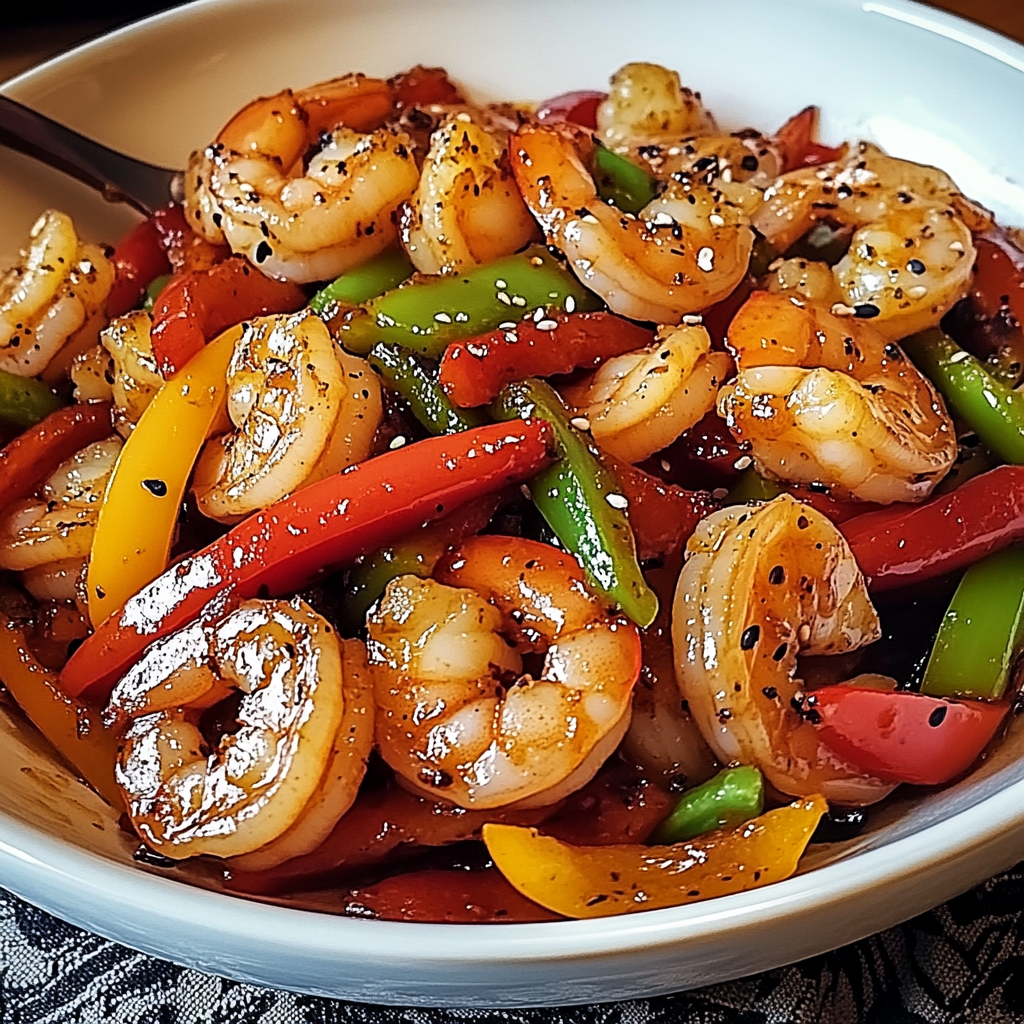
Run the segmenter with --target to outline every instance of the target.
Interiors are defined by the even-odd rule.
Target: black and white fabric
[[[747,979],[681,994],[598,1006],[535,1010],[430,1010],[375,1007],[258,988],[190,970],[149,957],[70,926],[0,890],[0,1024],[330,1024],[756,1024],[1024,1024],[1024,864],[936,909],[890,931],[801,963]]]

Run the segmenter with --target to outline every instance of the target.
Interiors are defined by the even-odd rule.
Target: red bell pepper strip
[[[568,92],[547,100],[538,107],[536,115],[537,120],[551,122],[570,122],[592,130],[597,128],[597,108],[607,97],[607,93],[587,90]]]
[[[977,252],[976,271],[971,296],[978,311],[990,319],[1000,318],[1008,326],[1024,327],[1024,252],[1013,243],[1004,232],[997,228],[975,239]]]
[[[115,269],[115,280],[107,301],[107,315],[111,318],[121,316],[139,304],[145,289],[153,279],[171,271],[171,266],[155,223],[150,219],[139,224],[116,245],[111,258]]]
[[[206,240],[188,225],[183,207],[179,204],[172,204],[155,212],[151,218],[172,269],[176,273],[207,269],[229,257],[231,252],[227,245],[216,245]]]
[[[241,257],[232,257],[204,271],[194,271],[174,276],[161,293],[154,304],[151,336],[154,354],[163,377],[168,378],[182,368],[206,343],[227,328],[254,316],[294,311],[306,304],[306,296],[298,285],[267,278]]]
[[[442,68],[418,65],[388,81],[392,91],[395,111],[400,112],[408,107],[432,104],[451,104],[463,102],[459,89],[448,77],[447,72]]]
[[[628,502],[628,516],[637,544],[637,555],[641,562],[656,560],[662,561],[682,550],[700,520],[720,507],[708,491],[691,491],[663,481],[634,466],[616,460],[602,452],[599,457],[614,473],[618,479],[621,492]]]
[[[242,600],[256,596],[284,594],[305,585],[330,568],[340,567],[437,519],[454,508],[480,495],[529,478],[550,461],[553,439],[547,423],[537,420],[489,425],[458,434],[424,440],[413,446],[394,450],[304,488],[247,518],[219,539],[161,574],[100,625],[69,660],[61,676],[61,687],[69,696],[104,701],[114,684],[152,642],[196,620],[213,623]]]
[[[775,135],[773,141],[782,161],[780,174],[804,167],[816,166],[838,160],[843,151],[843,147],[829,147],[815,141],[819,111],[816,106],[808,106],[789,119]]]
[[[818,726],[823,741],[841,757],[877,779],[921,785],[941,785],[961,774],[971,766],[994,736],[1009,708],[1009,703],[991,704],[978,701],[956,702],[909,691],[889,691],[841,685],[815,690],[805,698],[803,713]]]
[[[897,506],[859,516],[842,524],[842,531],[871,589],[876,592],[893,589],[939,576],[966,567],[992,552],[1024,539],[1024,466],[1002,466],[967,481],[957,489],[921,505]]]
[[[579,368],[594,368],[605,360],[655,343],[654,333],[607,312],[554,314],[541,320],[543,330],[535,320],[525,320],[508,330],[499,329],[475,338],[452,342],[441,359],[439,379],[442,388],[455,405],[465,408],[489,403],[506,384],[534,376],[544,377],[571,372]]]
[[[0,451],[0,509],[22,498],[29,496],[63,461],[90,444],[108,437],[112,433],[110,404],[103,403],[71,406],[56,410],[35,426],[23,432]]]

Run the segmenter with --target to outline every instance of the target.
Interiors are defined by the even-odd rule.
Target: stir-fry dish
[[[853,839],[897,786],[936,787],[960,780],[1000,739],[1018,704],[1018,658],[1024,638],[1024,486],[1024,253],[1019,232],[1001,228],[941,170],[891,157],[870,143],[820,144],[811,106],[773,133],[725,131],[674,71],[632,63],[613,75],[609,93],[569,93],[538,106],[472,103],[441,69],[418,67],[387,81],[356,74],[250,102],[187,164],[182,201],[160,210],[112,248],[82,240],[66,213],[45,211],[0,289],[0,694],[113,809],[145,869],[297,907],[408,921],[539,921],[629,913],[738,893],[791,876],[809,844]]]

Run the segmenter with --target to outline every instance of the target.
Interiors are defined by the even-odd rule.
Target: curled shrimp
[[[754,764],[780,792],[798,797],[820,792],[831,802],[858,807],[875,802],[889,793],[894,786],[861,773],[822,744],[810,714],[801,714],[802,684],[796,677],[798,654],[840,654],[868,644],[881,635],[879,621],[868,596],[864,579],[844,538],[827,518],[785,494],[761,506],[726,508],[702,520],[687,546],[687,559],[678,581],[673,609],[672,632],[679,686],[703,735],[723,763]]]
[[[126,438],[164,382],[157,365],[150,334],[152,321],[148,312],[136,310],[113,320],[100,335],[100,343],[77,356],[70,367],[77,402],[110,401],[114,404],[114,428]]]
[[[827,263],[798,258],[776,260],[771,266],[766,285],[768,291],[775,294],[790,294],[830,308],[843,299],[830,267]]]
[[[75,580],[90,549],[105,490],[122,446],[121,438],[112,437],[89,445],[62,463],[43,484],[37,497],[21,500],[8,508],[0,524],[0,568],[22,571],[38,569],[45,566]],[[48,576],[37,572],[31,577],[41,581]]]
[[[43,372],[65,346],[72,344],[76,351],[89,347],[96,339],[107,297],[113,284],[115,270],[100,246],[80,242],[70,217],[56,210],[49,210],[38,219],[31,230],[29,247],[21,253],[21,262],[7,271],[0,280],[0,369],[22,376],[34,376]]]
[[[782,176],[765,193],[765,201],[751,218],[754,225],[778,251],[783,251],[821,220],[855,229],[847,253],[832,271],[848,312],[872,319],[875,327],[893,341],[938,324],[947,311],[968,293],[976,255],[971,232],[988,226],[988,214],[967,200],[943,171],[888,156],[871,144],[854,147],[845,160],[818,168],[804,168]]]
[[[419,178],[409,136],[392,128],[380,127],[392,111],[393,98],[387,82],[351,75],[300,91],[289,90],[253,101],[230,120],[211,147],[192,155],[186,177],[186,207],[192,226],[211,243],[227,243],[233,252],[245,255],[268,276],[300,283],[332,278],[383,250],[397,240],[393,216],[399,204],[411,196]],[[307,160],[305,153],[317,143],[321,150]]]
[[[308,309],[299,313],[257,318],[245,324],[227,367],[227,410],[235,431],[208,441],[198,461],[193,488],[201,512],[212,518],[228,522],[264,507],[305,484],[312,483],[367,457],[382,414],[379,380],[363,359],[342,352],[332,340],[325,324]]]
[[[832,315],[826,308],[785,295],[760,292],[751,296],[729,326],[729,346],[737,358],[738,378],[719,392],[717,408],[737,440],[749,442],[751,455],[760,474],[776,479],[802,483],[822,482],[839,495],[880,503],[923,500],[954,464],[958,450],[954,425],[938,393],[895,343],[889,342],[867,322]]]
[[[134,828],[148,845],[174,860],[204,854],[227,857],[250,853],[278,840],[307,816],[319,817],[316,802],[331,792],[331,814],[340,818],[354,798],[366,764],[362,757],[347,757],[347,728],[366,729],[367,715],[346,719],[342,656],[337,636],[326,621],[296,597],[292,602],[248,600],[213,626],[194,625],[153,644],[114,689],[104,715],[109,726],[128,725],[116,772]],[[242,694],[235,717],[240,727],[208,745],[199,727],[200,714],[235,693]],[[333,776],[340,765],[345,765],[342,800]]]
[[[682,139],[715,131],[714,120],[704,107],[699,94],[682,86],[678,73],[652,63],[637,62],[624,65],[612,76],[608,95],[597,111],[597,136],[608,149],[628,155],[642,148],[670,146]]]
[[[629,723],[630,699],[640,666],[639,633],[628,620],[609,611],[589,588],[577,561],[538,541],[485,535],[468,540],[427,580],[405,575],[390,583],[378,607],[367,616],[369,658],[376,677],[378,751],[408,786],[467,808],[494,808],[527,801],[529,806],[550,804],[587,783],[618,744]],[[546,652],[539,678],[523,673],[521,654]]]
[[[710,336],[702,326],[659,327],[657,344],[610,359],[583,381],[563,389],[562,394],[578,415],[587,419],[593,437],[600,447],[622,461],[636,463],[665,448],[714,408],[718,387],[729,374],[733,362],[725,352],[710,352]]]
[[[664,191],[634,217],[602,202],[586,164],[593,144],[588,134],[566,124],[522,127],[510,140],[510,157],[523,198],[541,226],[549,243],[561,248],[575,274],[616,312],[635,319],[675,325],[687,314],[702,311],[731,293],[746,273],[754,237],[744,212],[716,189],[687,178],[668,181]]]
[[[446,118],[434,132],[415,196],[401,208],[400,221],[401,241],[418,271],[429,274],[451,273],[512,254],[536,238],[537,228],[519,193],[508,162],[506,147],[507,131],[494,124],[483,124],[483,114],[461,111]]]

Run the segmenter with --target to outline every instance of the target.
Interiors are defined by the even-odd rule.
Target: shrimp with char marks
[[[804,168],[783,175],[765,191],[764,202],[752,216],[753,225],[777,251],[783,252],[820,221],[855,229],[847,253],[832,270],[842,301],[835,310],[873,320],[873,325],[891,341],[937,325],[941,319],[969,290],[976,253],[971,234],[991,226],[990,215],[965,198],[948,176],[938,169],[890,157],[875,146],[861,142],[842,161],[817,168]]]
[[[746,274],[754,237],[745,213],[719,191],[692,179],[668,182],[664,191],[633,217],[600,200],[588,163],[593,144],[590,134],[565,124],[522,127],[510,140],[510,156],[517,181],[526,203],[544,231],[547,241],[563,250],[575,275],[614,311],[628,317],[670,325],[679,324],[685,314],[702,311],[730,294]]]
[[[40,217],[31,229],[29,247],[21,253],[21,261],[0,277],[0,369],[25,377],[35,376],[46,370],[65,346],[74,348],[76,353],[92,345],[99,331],[107,297],[114,283],[114,269],[101,246],[80,242],[70,217],[60,211],[49,210]]]
[[[461,110],[450,114],[434,132],[415,196],[400,209],[400,235],[405,248],[417,270],[427,274],[447,274],[510,255],[537,238],[537,226],[523,202],[508,162],[506,147],[509,128],[484,111]]]
[[[639,635],[633,623],[609,610],[589,588],[583,570],[572,557],[538,541],[500,536],[481,536],[467,540],[436,569],[432,580],[405,575],[391,582],[377,608],[367,616],[369,658],[376,677],[378,751],[408,787],[467,808],[547,805],[584,786],[618,745],[629,723],[632,691],[640,668]],[[544,667],[537,679],[523,672],[522,655],[545,652]]]
[[[199,457],[193,487],[200,510],[211,518],[230,522],[267,506],[301,486],[314,482],[368,457],[383,412],[379,380],[365,361],[342,351],[332,340],[324,322],[309,310],[257,319],[245,324],[228,363],[227,410],[235,430],[210,440]]]
[[[804,701],[803,687],[796,675],[798,654],[827,655],[844,653],[868,644],[881,635],[878,617],[869,599],[864,579],[844,538],[826,517],[785,494],[762,506],[726,508],[702,520],[687,546],[687,558],[678,581],[673,609],[672,631],[679,688],[704,737],[723,763],[753,764],[782,793],[799,797],[821,792],[832,803],[858,807],[879,801],[894,788],[846,763],[823,743],[814,724],[813,704]]]
[[[839,496],[880,503],[919,501],[927,497],[954,464],[958,450],[954,425],[935,389],[900,350],[866,322],[833,315],[827,308],[788,295],[759,292],[752,295],[731,322],[727,340],[738,365],[738,377],[718,393],[718,410],[737,440],[748,443],[758,472],[771,478],[798,483],[823,483]]]
[[[186,205],[190,225],[211,243],[227,243],[233,252],[244,255],[268,276],[301,283],[329,279],[379,253],[396,241],[395,210],[414,193],[419,177],[409,136],[383,124],[393,111],[393,98],[388,82],[352,75],[299,91],[288,90],[254,101],[233,117],[212,146],[191,156],[186,177]],[[318,143],[320,150],[307,159],[306,152]]]
[[[307,851],[327,834],[353,802],[365,769],[372,732],[372,706],[365,702],[366,686],[346,687],[345,664],[337,636],[327,622],[298,598],[291,601],[248,600],[213,626],[192,625],[153,644],[114,689],[103,717],[111,728],[127,727],[116,773],[134,829],[151,848],[174,860],[205,854],[234,858],[275,844],[281,860]],[[199,727],[200,715],[235,692],[242,694],[235,716],[240,727],[209,745]],[[301,822],[312,826],[289,839],[289,830]],[[279,862],[272,851],[265,861]]]

